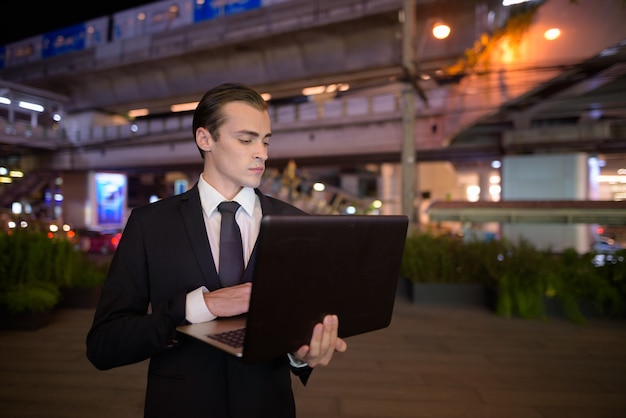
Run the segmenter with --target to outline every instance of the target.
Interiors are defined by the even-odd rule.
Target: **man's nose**
[[[260,144],[255,151],[255,156],[254,154],[255,159],[259,159],[265,162],[268,158],[268,149],[266,145],[262,144]]]

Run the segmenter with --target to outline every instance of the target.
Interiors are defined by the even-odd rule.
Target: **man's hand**
[[[247,312],[249,308],[250,297],[251,293],[252,283],[248,282],[241,284],[223,288],[210,292],[204,293],[204,300],[210,312],[217,317],[229,317],[238,315]]]
[[[303,345],[293,354],[296,359],[306,362],[311,367],[315,367],[318,365],[327,366],[331,360],[335,351],[344,352],[347,350],[347,345],[344,340],[338,337],[338,317],[335,315],[325,315],[323,322],[315,325],[309,345]]]

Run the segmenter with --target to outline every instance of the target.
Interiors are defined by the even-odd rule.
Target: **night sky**
[[[136,6],[156,2],[152,0],[100,0],[89,2],[84,2],[78,6],[74,2],[49,0],[40,2],[31,0],[16,0],[4,3],[0,8],[4,20],[0,26],[0,45],[4,45],[53,30],[59,29],[119,11],[130,9]]]

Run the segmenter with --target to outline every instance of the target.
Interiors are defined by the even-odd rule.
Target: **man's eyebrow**
[[[258,132],[244,129],[236,131],[235,130],[234,134],[241,134],[250,136],[259,137],[261,136]],[[271,137],[273,133],[269,132],[263,137],[267,138]]]

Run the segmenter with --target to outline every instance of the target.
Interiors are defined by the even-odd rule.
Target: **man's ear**
[[[206,128],[201,127],[197,129],[195,137],[197,146],[204,151],[207,152],[211,151],[212,140],[212,136]]]

